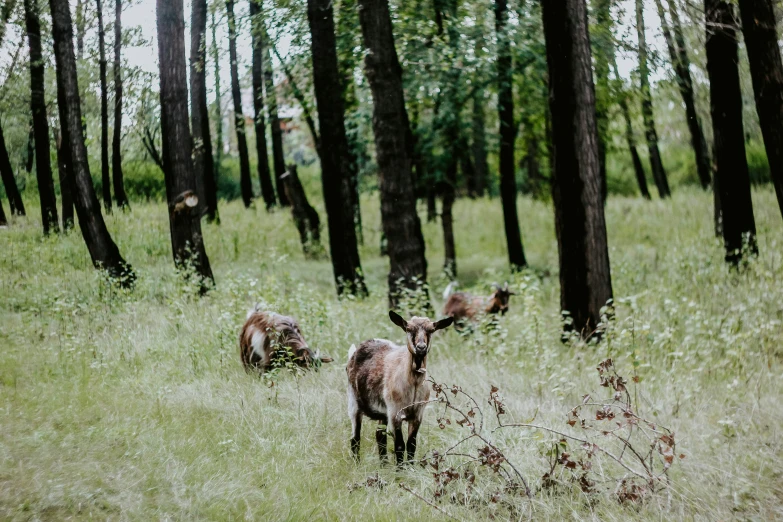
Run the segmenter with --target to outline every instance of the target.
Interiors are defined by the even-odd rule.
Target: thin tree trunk
[[[11,215],[25,215],[25,210],[22,198],[16,182],[6,146],[2,128],[0,125],[0,173],[9,202],[10,210]]]
[[[609,126],[609,110],[611,105],[610,72],[609,64],[614,51],[612,28],[613,22],[611,14],[611,8],[612,0],[594,0],[593,9],[595,14],[596,30],[593,36],[593,43],[595,51],[595,61],[596,119],[598,131],[599,166],[602,197],[605,203],[607,196],[607,185],[606,164],[607,148],[610,141]]]
[[[721,207],[723,239],[726,250],[726,261],[736,265],[742,259],[745,247],[753,254],[757,254],[756,232],[744,138],[742,112],[742,101],[738,62],[737,22],[733,5],[723,0],[705,0],[707,70],[710,82],[711,109],[717,169],[716,175]]]
[[[364,282],[358,250],[354,217],[354,206],[344,204],[353,201],[351,179],[353,172],[353,163],[349,151],[344,119],[344,104],[337,60],[334,20],[331,0],[308,0],[308,17],[310,28],[314,87],[318,111],[320,132],[322,185],[328,221],[330,252],[338,296],[346,292],[358,295],[366,295],[367,290]]]
[[[282,138],[282,132],[278,115],[277,96],[273,78],[273,68],[270,51],[271,44],[269,41],[269,37],[264,27],[262,35],[265,58],[263,66],[263,71],[266,95],[266,105],[271,131],[273,159],[273,165],[277,190],[277,195],[281,206],[288,206],[289,202],[281,184],[280,177],[284,175],[286,171]]]
[[[645,31],[643,13],[643,0],[635,0],[636,6],[636,24],[638,39],[638,49],[640,84],[640,88],[642,99],[642,112],[652,172],[660,197],[665,198],[671,196],[665,170],[663,166],[658,145],[658,138],[655,126],[652,101],[652,96],[649,81],[648,54],[645,37]]]
[[[0,198],[0,228],[4,228],[8,226],[8,224],[5,212],[2,204],[2,200]]]
[[[694,92],[689,68],[690,62],[685,48],[677,48],[685,45],[675,8],[671,9],[672,25],[676,33],[680,35],[676,42],[669,27],[663,5],[661,0],[655,0],[656,5],[661,22],[661,26],[682,98],[686,108],[686,118],[696,159],[697,172],[703,189],[710,187],[711,178],[710,171],[710,160],[706,142],[696,110]],[[670,0],[669,5],[673,7],[674,3]]]
[[[444,240],[444,264],[443,269],[446,276],[451,280],[455,280],[457,276],[456,251],[453,227],[453,215],[452,211],[455,200],[455,191],[457,172],[457,157],[452,155],[446,170],[446,178],[442,188],[442,201],[441,222]]]
[[[108,148],[108,103],[107,80],[107,60],[105,54],[105,35],[102,12],[102,4],[101,0],[96,0],[97,19],[98,25],[99,57],[99,71],[100,87],[101,109],[101,166],[102,192],[104,207],[107,213],[111,213],[112,208],[111,187],[110,168]]]
[[[320,251],[320,219],[317,212],[309,202],[298,175],[296,165],[292,164],[287,169],[287,173],[280,179],[289,201],[295,225],[299,233],[304,254],[306,258],[314,258]]]
[[[478,89],[473,98],[472,125],[472,150],[474,170],[474,179],[473,186],[475,196],[481,197],[485,194],[489,170],[487,160],[485,118],[483,100],[483,91]]]
[[[166,184],[173,255],[176,267],[181,270],[193,271],[198,275],[201,293],[205,292],[214,282],[210,265],[204,246],[201,229],[201,216],[198,211],[199,205],[195,194],[196,183],[191,156],[192,152],[192,140],[188,120],[188,89],[184,29],[185,29],[183,0],[157,0],[157,28],[160,74],[160,92],[162,151]]]
[[[435,222],[437,219],[437,209],[436,192],[434,186],[430,186],[427,190],[427,222]]]
[[[202,198],[202,202],[199,206],[204,209],[209,222],[218,222],[217,189],[215,181],[207,99],[206,74],[206,44],[207,6],[206,0],[192,0],[191,10],[190,83],[191,109],[191,121],[193,140],[193,161],[195,182],[197,190]]]
[[[35,156],[35,150],[34,145],[35,139],[34,126],[34,122],[31,117],[30,121],[27,145],[26,158],[25,169],[28,174],[31,174],[33,168]]]
[[[73,33],[68,0],[50,0],[57,78],[62,90],[62,102],[59,108],[61,125],[66,126],[74,177],[73,182],[75,204],[80,228],[95,267],[106,271],[122,285],[127,287],[132,285],[135,280],[135,275],[130,265],[123,259],[106,226],[100,209],[100,205],[92,184],[89,168],[87,153],[82,132],[82,119],[75,57],[73,47]]]
[[[565,330],[574,330],[586,338],[592,336],[601,320],[601,310],[612,297],[612,290],[604,213],[601,191],[597,128],[595,114],[595,94],[592,73],[585,0],[547,0],[542,6],[550,89],[549,104],[551,109],[554,149],[553,196],[560,265],[561,309],[569,314],[571,322],[566,321]]]
[[[115,202],[119,208],[128,208],[129,204],[124,185],[124,178],[122,168],[121,143],[122,129],[122,100],[123,94],[121,54],[122,36],[121,14],[122,10],[122,0],[115,0],[114,47],[114,53],[113,76],[115,97],[114,102],[114,124],[112,144],[112,173]]]
[[[627,98],[627,93],[621,85],[621,79],[615,57],[612,58],[614,72],[618,86],[616,90],[619,93],[618,100],[625,122],[625,134],[626,140],[631,156],[636,179],[640,192],[644,198],[650,200],[651,196],[648,188],[646,176],[643,166],[638,153]]]
[[[403,94],[402,71],[395,48],[390,12],[387,0],[359,0],[360,20],[364,43],[368,53],[365,57],[365,73],[371,88],[373,100],[373,125],[380,178],[381,210],[383,231],[387,239],[390,268],[388,280],[390,305],[394,308],[398,305],[404,289],[419,290],[426,284],[427,270],[424,240],[416,207],[407,137],[409,126]]]
[[[213,176],[216,187],[218,182],[222,163],[223,145],[223,128],[222,97],[220,83],[219,49],[216,36],[216,31],[217,27],[216,16],[217,3],[214,3],[211,12],[211,23],[212,45],[211,52],[214,65],[215,91],[214,89],[215,100],[214,104],[215,110],[214,120],[216,132],[214,155],[214,172]]]
[[[77,0],[76,4],[75,19],[76,32],[77,50],[77,59],[81,61],[84,57],[84,47],[85,27],[84,14],[86,6],[86,0]]]
[[[780,209],[783,214],[783,65],[777,35],[774,7],[770,0],[740,0],[739,4],[742,18],[744,37],[749,61],[755,96],[756,105],[773,183],[775,188]]]
[[[496,30],[498,37],[498,56],[497,60],[498,80],[498,105],[500,128],[500,150],[499,154],[500,172],[500,187],[509,259],[512,270],[519,270],[527,265],[522,243],[516,205],[517,193],[515,174],[514,148],[516,135],[516,127],[514,120],[512,62],[510,39],[507,34],[507,0],[495,0]]]
[[[249,207],[253,199],[252,182],[251,184],[248,150],[245,129],[245,120],[242,108],[241,94],[239,82],[236,45],[237,34],[233,0],[227,0],[226,4],[229,33],[229,46],[231,89],[234,108],[234,119],[240,163],[240,183],[243,202],[245,207]]]
[[[72,185],[73,175],[71,167],[70,152],[70,147],[69,143],[65,138],[65,134],[63,128],[57,130],[55,141],[56,139],[58,172],[58,176],[60,184],[60,188],[62,208],[61,218],[63,231],[68,231],[74,227],[74,207],[72,191]],[[58,100],[60,99],[59,88],[58,89]]]
[[[259,4],[259,0],[249,0],[250,12],[252,23],[252,81],[254,108],[254,117],[256,144],[258,159],[257,169],[259,178],[262,196],[268,210],[276,205],[276,196],[270,170],[266,138],[266,127],[264,113],[264,98],[263,94],[264,80],[263,22]],[[318,144],[318,137],[314,134],[314,141]],[[314,132],[314,127],[310,130]]]
[[[41,33],[39,15],[39,8],[37,0],[24,0],[25,21],[29,45],[30,79],[31,96],[30,101],[35,139],[36,171],[41,208],[43,232],[46,236],[50,231],[59,232],[59,227],[57,212],[57,204],[51,167],[50,153],[49,132],[44,89],[44,64],[41,46]]]

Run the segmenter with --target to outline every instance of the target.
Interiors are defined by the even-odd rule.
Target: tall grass
[[[373,424],[365,422],[362,461],[357,465],[349,457],[344,368],[348,346],[373,336],[401,340],[401,333],[388,321],[386,293],[387,260],[379,255],[380,229],[378,200],[367,195],[362,201],[366,244],[360,249],[371,298],[336,300],[329,261],[305,261],[288,211],[245,210],[239,202],[221,204],[221,226],[204,225],[205,240],[218,286],[201,299],[174,273],[164,204],[135,202],[130,213],[116,212],[106,219],[119,247],[140,275],[137,288],[128,294],[107,284],[91,265],[79,233],[43,238],[35,207],[0,234],[0,518],[15,520],[287,519],[394,520],[444,516],[394,483],[402,482],[429,499],[433,484],[430,470],[381,466],[374,449]],[[587,393],[602,394],[595,377],[596,363],[611,356],[622,373],[637,372],[640,412],[673,429],[684,458],[672,468],[671,498],[656,495],[641,504],[621,505],[611,493],[588,497],[577,488],[538,493],[534,499],[463,506],[442,498],[438,506],[461,519],[507,518],[512,511],[534,519],[771,519],[783,516],[783,363],[783,227],[774,194],[767,188],[753,192],[761,255],[737,272],[726,268],[720,242],[712,235],[711,196],[696,189],[680,189],[669,202],[610,197],[607,213],[616,314],[606,342],[599,345],[561,344],[556,245],[551,205],[520,198],[519,213],[530,271],[508,274],[499,200],[458,200],[455,209],[459,278],[464,288],[487,294],[490,282],[508,280],[518,293],[498,325],[465,337],[451,330],[435,335],[428,369],[436,381],[458,384],[475,396],[485,398],[491,384],[501,388],[511,418],[564,427],[568,409]],[[243,372],[236,339],[247,309],[254,303],[298,317],[311,345],[337,358],[318,372],[295,374],[283,372],[263,380]],[[548,467],[545,452],[554,438],[519,429],[495,440],[536,489]],[[442,241],[439,225],[423,221],[434,305],[440,308]],[[431,408],[420,433],[418,455],[445,448],[460,438],[459,428],[439,430]],[[354,487],[376,473],[390,485],[383,489]]]

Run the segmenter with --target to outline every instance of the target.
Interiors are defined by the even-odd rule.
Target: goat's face
[[[406,332],[408,350],[416,359],[420,360],[426,357],[430,347],[431,337],[435,331],[446,328],[453,323],[453,318],[449,317],[433,323],[429,318],[413,316],[409,321],[404,320],[401,316],[390,310],[389,314],[391,321]]]
[[[496,288],[490,298],[491,303],[490,312],[493,313],[499,313],[503,316],[508,311],[509,305],[509,300],[511,295],[517,295],[509,289],[507,281],[503,287],[496,285],[492,285]]]

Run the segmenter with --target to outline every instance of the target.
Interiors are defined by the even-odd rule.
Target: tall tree
[[[425,246],[416,206],[408,145],[406,139],[409,125],[403,96],[402,71],[396,51],[389,8],[387,0],[359,0],[360,21],[364,43],[368,53],[365,57],[365,73],[371,88],[373,100],[373,126],[380,179],[381,212],[383,232],[387,240],[390,269],[388,280],[390,305],[398,305],[403,289],[419,289],[419,283],[426,283],[427,267],[425,256]]]
[[[106,226],[100,209],[100,205],[92,184],[86,148],[82,131],[82,119],[76,65],[73,46],[73,32],[68,0],[50,0],[57,81],[62,91],[62,103],[58,103],[61,125],[68,128],[68,142],[74,177],[72,184],[77,215],[81,231],[95,267],[104,270],[124,286],[131,286],[136,278],[130,265],[123,259]]]
[[[41,32],[39,16],[39,6],[37,0],[24,0],[25,21],[29,45],[30,85],[31,92],[30,103],[33,121],[35,144],[35,164],[41,208],[43,231],[47,235],[50,231],[59,232],[59,227],[57,212],[57,204],[51,167],[50,152],[49,132],[44,91],[44,64],[41,45]]]
[[[206,76],[206,41],[207,7],[206,0],[192,0],[191,11],[190,84],[191,108],[191,119],[193,142],[193,162],[196,190],[202,200],[200,207],[204,209],[210,222],[214,222],[218,219],[217,198],[217,189],[215,181],[207,99]]]
[[[308,18],[310,27],[314,85],[320,128],[321,171],[323,191],[328,221],[330,252],[338,295],[347,292],[362,295],[367,293],[362,274],[352,207],[344,203],[351,200],[351,189],[352,159],[349,154],[344,118],[344,106],[338,66],[332,0],[308,0]]]
[[[754,254],[758,252],[744,137],[742,111],[742,101],[738,63],[737,21],[733,4],[723,0],[705,0],[707,70],[710,82],[710,94],[715,153],[717,166],[716,177],[719,194],[722,219],[722,229],[727,261],[736,265],[741,259],[746,246]]]
[[[76,0],[75,18],[77,49],[77,58],[81,61],[84,57],[85,20],[86,0]]]
[[[0,198],[0,227],[7,227],[8,224],[5,212],[2,204],[2,200]]]
[[[0,172],[6,193],[9,200],[10,212],[13,215],[25,215],[25,207],[14,176],[13,169],[11,165],[1,124],[0,126]]]
[[[218,43],[216,35],[217,25],[216,18],[217,2],[215,2],[210,10],[211,12],[211,30],[212,42],[211,51],[214,68],[215,89],[214,90],[215,100],[214,105],[215,113],[214,118],[216,133],[215,147],[213,160],[214,164],[214,177],[216,185],[218,181],[222,164],[223,142],[223,124],[222,101],[222,96],[220,84],[220,56]]]
[[[74,224],[74,207],[72,190],[72,186],[74,177],[70,157],[70,146],[68,141],[65,136],[65,131],[64,127],[60,127],[56,132],[55,140],[57,153],[58,176],[60,184],[61,201],[62,207],[61,218],[63,231],[67,231],[73,228]],[[58,105],[59,107],[61,96],[61,90],[59,84],[57,89]]]
[[[192,150],[192,140],[188,120],[188,92],[184,29],[185,29],[183,0],[157,0],[157,29],[160,73],[160,92],[162,151],[168,203],[172,247],[175,264],[179,269],[193,270],[198,276],[202,293],[207,290],[213,278],[209,261],[204,246],[201,230],[201,217],[195,189],[196,183],[191,156]]]
[[[121,143],[122,129],[122,107],[123,89],[121,56],[122,34],[121,16],[122,10],[122,0],[115,0],[114,45],[114,52],[113,75],[115,97],[114,102],[114,123],[112,145],[112,176],[115,202],[119,208],[127,208],[128,200],[124,186],[124,178],[122,168]]]
[[[507,28],[508,9],[506,0],[495,0],[496,29],[498,40],[497,72],[498,76],[498,105],[500,128],[500,150],[499,155],[500,187],[509,259],[512,269],[517,270],[527,265],[522,243],[516,205],[517,201],[517,190],[515,176],[514,146],[516,135],[516,126],[514,120],[513,88],[511,44]]]
[[[665,198],[670,196],[670,191],[666,174],[659,151],[657,132],[655,126],[652,101],[652,96],[649,81],[648,50],[646,42],[643,11],[643,0],[635,0],[636,10],[636,24],[638,40],[638,50],[640,85],[642,100],[642,113],[652,172],[660,197]]]
[[[614,55],[614,46],[612,30],[613,23],[611,14],[612,0],[594,0],[593,7],[596,25],[592,36],[594,48],[596,87],[596,119],[598,131],[599,163],[602,196],[605,202],[607,195],[606,159],[608,145],[610,141],[609,130],[609,111],[611,106],[610,69],[609,65]]]
[[[778,40],[774,7],[771,0],[740,0],[739,4],[740,8],[745,44],[747,50],[757,109],[772,179],[774,184],[781,213],[783,213],[783,66]]]
[[[632,158],[632,162],[637,182],[640,192],[644,198],[650,200],[651,198],[647,183],[646,175],[641,161],[639,156],[628,103],[628,94],[623,86],[616,59],[613,54],[612,59],[616,85],[614,91],[621,109],[625,123],[625,136],[627,145]]]
[[[100,91],[101,105],[101,166],[102,192],[104,207],[106,211],[110,213],[112,208],[110,166],[108,148],[108,103],[107,80],[107,61],[105,53],[105,35],[102,12],[102,0],[96,0],[96,10],[98,26],[99,66]]]
[[[234,120],[240,164],[240,183],[243,202],[246,208],[250,206],[253,196],[245,128],[245,120],[242,107],[241,94],[238,71],[236,43],[237,33],[233,0],[227,0],[226,4],[229,34],[229,46],[231,89],[234,108]]]
[[[281,128],[278,114],[277,93],[274,83],[273,72],[273,66],[270,51],[271,43],[268,34],[263,23],[260,28],[262,29],[262,45],[265,54],[263,66],[263,71],[266,96],[266,107],[270,126],[272,142],[273,162],[278,199],[281,206],[288,206],[289,202],[284,189],[283,184],[280,179],[286,172]]]
[[[561,309],[569,313],[572,320],[565,328],[574,330],[584,337],[592,335],[600,321],[600,311],[612,297],[612,291],[603,202],[602,202],[594,87],[591,66],[591,57],[585,0],[547,0],[542,6],[549,80],[549,103],[552,119],[552,135],[554,150],[553,196],[560,265]]]
[[[264,98],[263,94],[264,78],[263,22],[260,11],[259,0],[249,0],[250,14],[252,21],[252,81],[254,108],[254,120],[258,161],[257,167],[261,191],[268,210],[276,204],[276,198],[270,172],[266,138],[266,129],[264,113]]]
[[[711,178],[710,170],[711,170],[709,153],[703,131],[696,111],[693,85],[690,73],[690,62],[685,45],[684,36],[680,25],[675,2],[669,0],[672,21],[673,35],[666,17],[666,13],[661,0],[655,0],[656,5],[661,22],[661,26],[675,74],[676,79],[686,110],[686,118],[696,159],[697,170],[702,188],[710,188]]]

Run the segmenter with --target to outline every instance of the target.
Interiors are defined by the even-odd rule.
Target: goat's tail
[[[261,310],[261,303],[255,303],[251,309],[249,309],[246,315],[246,320],[250,318],[253,314]]]
[[[352,344],[349,349],[348,354],[348,360],[350,360],[353,356],[357,349],[355,344]]]
[[[447,300],[454,290],[458,285],[458,281],[451,281],[447,286],[442,294],[443,300]]]

